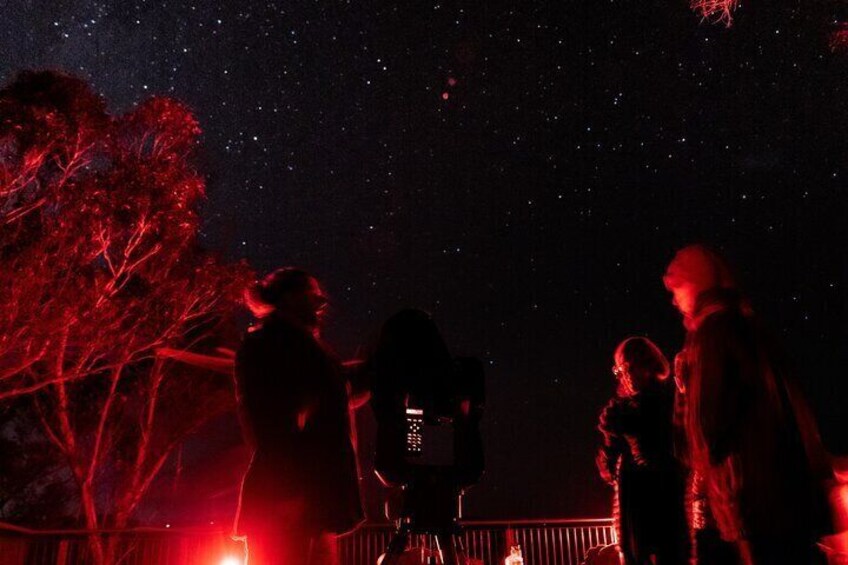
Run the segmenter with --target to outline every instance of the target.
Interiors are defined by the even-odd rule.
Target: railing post
[[[57,554],[56,559],[56,565],[68,565],[69,561],[68,555],[69,553],[69,540],[63,539],[59,541]]]

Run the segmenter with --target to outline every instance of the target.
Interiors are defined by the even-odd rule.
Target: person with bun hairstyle
[[[281,267],[248,288],[245,298],[248,306],[258,321],[246,334],[236,357],[235,370],[239,413],[247,440],[254,453],[243,480],[238,514],[236,520],[236,533],[247,538],[250,565],[321,565],[338,563],[335,547],[335,537],[356,528],[363,520],[358,478],[354,433],[349,411],[355,404],[341,362],[321,338],[320,332],[328,301],[318,280],[304,270]]]
[[[616,488],[614,505],[619,544],[625,565],[686,565],[689,555],[688,542],[689,538],[684,503],[685,472],[674,456],[673,419],[675,388],[667,359],[652,341],[644,337],[630,337],[621,342],[615,350],[613,372],[617,380],[617,392],[601,413],[599,427],[603,437],[603,444],[598,454],[597,463],[602,478]]]

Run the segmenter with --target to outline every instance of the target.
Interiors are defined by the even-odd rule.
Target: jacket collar
[[[696,312],[690,322],[692,332],[698,329],[706,318],[714,314],[732,309],[740,311],[746,317],[752,315],[753,311],[747,299],[743,297],[737,289],[725,288],[715,288],[703,292],[698,296],[696,304]]]

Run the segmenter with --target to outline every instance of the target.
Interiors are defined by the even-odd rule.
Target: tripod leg
[[[454,546],[453,535],[435,534],[434,537],[438,554],[443,565],[465,565],[460,559]],[[443,540],[448,542],[447,547],[443,547]]]
[[[383,556],[382,560],[378,561],[379,565],[398,565],[408,546],[409,538],[408,534],[405,532],[398,532],[393,537],[387,547],[386,551]]]
[[[454,534],[450,535],[451,542],[451,548],[456,565],[468,565],[469,563],[468,557],[465,550],[462,534]]]
[[[454,545],[457,549],[457,551],[464,554],[465,552],[463,537],[461,534],[454,534],[452,537]]]

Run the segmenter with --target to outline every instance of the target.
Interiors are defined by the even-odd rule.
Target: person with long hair
[[[820,563],[823,558],[814,546],[817,539],[833,530],[824,484],[834,476],[813,419],[783,355],[764,328],[738,286],[726,261],[716,252],[698,244],[679,250],[665,272],[664,282],[688,332],[681,363],[687,367],[686,390],[683,413],[688,462],[696,479],[694,501],[703,500],[706,512],[692,512],[693,520],[705,518],[714,523],[723,540],[733,544],[738,562],[755,565]]]
[[[253,456],[243,480],[236,531],[247,538],[250,565],[320,565],[337,563],[335,537],[356,527],[363,519],[352,425],[348,414],[352,400],[341,362],[321,338],[320,332],[328,301],[317,279],[300,269],[283,268],[273,272],[248,289],[245,300],[258,321],[245,336],[236,357],[235,367],[239,413]]]
[[[685,565],[688,561],[688,534],[684,503],[685,474],[675,458],[672,426],[675,392],[668,361],[659,348],[646,337],[631,337],[621,342],[615,350],[613,372],[617,380],[617,391],[600,416],[599,429],[603,435],[603,444],[596,460],[602,477],[614,486],[616,494],[614,504],[620,548],[626,565]]]

